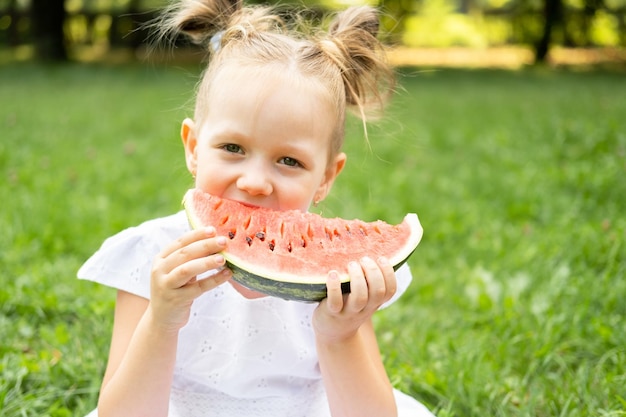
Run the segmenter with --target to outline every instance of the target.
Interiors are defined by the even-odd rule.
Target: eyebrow
[[[217,130],[213,136],[216,140],[227,140],[236,139],[249,140],[250,137],[238,131],[231,128],[225,128],[227,129]]]
[[[220,131],[218,130],[213,137],[217,140],[224,140],[239,139],[245,141],[250,140],[255,139],[235,129],[230,128],[226,128]],[[292,140],[294,141],[282,142],[280,145],[288,151],[301,152],[310,152],[307,146],[303,146],[299,145],[297,137]],[[303,140],[309,141],[309,140],[313,141],[314,139],[303,138]]]
[[[281,142],[282,151],[287,155],[283,156],[291,156],[288,154],[297,154],[293,156],[299,159],[304,159],[302,155],[307,156],[306,160],[310,160],[315,159],[307,157],[316,150],[307,145],[303,146],[299,142],[312,143],[317,143],[315,138],[302,137],[299,141],[297,136],[289,139],[291,140]],[[222,142],[228,142],[233,141],[237,142],[241,141],[245,145],[246,141],[254,140],[254,138],[242,132],[231,124],[223,123],[217,125],[213,135],[213,141]]]

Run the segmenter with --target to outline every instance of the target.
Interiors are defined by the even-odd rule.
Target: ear
[[[341,152],[328,164],[323,181],[318,188],[315,194],[314,199],[315,202],[318,203],[326,198],[330,191],[335,180],[340,173],[343,169],[345,165],[347,158],[345,153]]]
[[[197,152],[196,154],[197,138],[195,128],[195,122],[189,118],[185,118],[182,123],[181,130],[181,137],[184,147],[187,167],[190,173],[195,177],[197,169]]]

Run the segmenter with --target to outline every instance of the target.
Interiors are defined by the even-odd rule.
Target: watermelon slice
[[[368,222],[335,218],[324,218],[316,214],[296,210],[284,211],[250,207],[234,201],[207,194],[198,189],[191,189],[186,193],[183,202],[190,223],[193,228],[213,226],[219,235],[229,236],[230,241],[223,255],[236,281],[250,289],[289,300],[318,301],[326,297],[326,282],[328,271],[335,270],[340,273],[343,293],[349,292],[348,262],[368,256],[374,259],[380,256],[386,256],[395,269],[402,265],[414,251],[422,236],[422,229],[416,214],[407,214],[401,224],[391,225],[382,221]]]

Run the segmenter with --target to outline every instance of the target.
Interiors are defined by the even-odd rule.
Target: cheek
[[[195,179],[195,186],[203,191],[213,195],[220,196],[222,195],[227,186],[228,178],[226,172],[217,168],[215,164],[207,163],[203,163],[199,161],[197,172]]]
[[[316,183],[310,182],[304,182],[300,181],[300,182],[290,184],[290,185],[281,189],[280,202],[281,210],[285,210],[294,209],[302,211],[307,211],[311,205],[315,194],[317,190]]]
[[[310,200],[307,195],[301,195],[297,193],[293,192],[282,200],[281,210],[294,210],[307,211],[310,205]]]

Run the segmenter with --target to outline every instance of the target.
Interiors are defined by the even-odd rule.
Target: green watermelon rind
[[[309,302],[318,302],[327,297],[327,289],[325,283],[313,283],[285,281],[265,277],[249,271],[230,261],[228,254],[223,253],[228,268],[232,271],[234,280],[249,289],[269,295],[287,300]],[[342,280],[341,285],[342,293],[346,294],[350,292],[350,280]],[[404,260],[394,266],[394,270],[400,268],[408,259],[413,252],[412,250]]]
[[[327,292],[325,284],[313,283],[298,283],[286,281],[280,281],[258,275],[248,271],[228,261],[227,265],[231,270],[235,281],[249,289],[269,295],[287,300],[309,302],[315,302],[326,298]],[[342,292],[346,293],[350,291],[350,282],[341,282]]]

